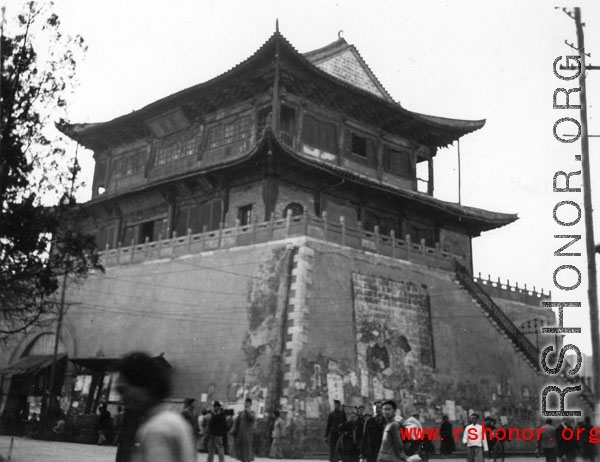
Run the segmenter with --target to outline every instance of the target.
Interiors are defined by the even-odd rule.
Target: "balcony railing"
[[[281,240],[294,237],[304,236],[397,259],[411,261],[453,272],[455,260],[465,264],[464,257],[442,250],[439,244],[434,247],[426,246],[424,240],[418,243],[412,242],[409,234],[403,239],[397,239],[393,231],[387,236],[379,233],[377,226],[372,232],[346,226],[344,218],[338,223],[328,221],[325,211],[322,218],[307,215],[294,216],[243,226],[237,226],[194,234],[189,230],[186,236],[177,236],[175,232],[171,238],[137,244],[132,242],[130,246],[119,246],[113,249],[107,247],[102,253],[103,265],[108,266],[132,264],[163,258],[172,258],[185,255]]]

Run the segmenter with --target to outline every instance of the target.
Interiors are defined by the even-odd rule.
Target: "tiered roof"
[[[279,86],[289,93],[315,101],[370,125],[431,147],[446,146],[461,137],[482,127],[486,120],[465,120],[436,117],[407,110],[391,98],[353,46],[341,39],[312,52],[301,54],[277,31],[251,56],[228,71],[208,81],[183,90],[154,102],[138,110],[104,123],[70,124],[58,127],[66,134],[86,147],[98,151],[146,138],[148,120],[179,107],[191,120],[271,91],[277,75]],[[493,212],[443,201],[423,193],[395,187],[340,166],[298,153],[278,140],[276,135],[268,128],[254,146],[250,146],[245,153],[209,166],[200,165],[195,169],[168,177],[149,179],[143,184],[128,190],[127,195],[155,185],[178,181],[191,176],[222,170],[264,154],[265,140],[282,155],[365,186],[383,191],[412,206],[422,207],[424,211],[458,221],[471,230],[473,235],[511,223],[517,219],[517,215]],[[340,66],[346,63],[352,73],[344,75]],[[92,203],[104,201],[104,197],[99,195]]]
[[[210,80],[165,97],[138,110],[104,123],[80,124],[70,124],[60,127],[63,132],[83,145],[94,150],[100,150],[144,137],[146,133],[145,122],[166,112],[175,107],[181,107],[191,120],[198,117],[267,91],[272,87],[277,56],[281,86],[291,93],[312,99],[380,129],[434,147],[448,146],[462,136],[483,127],[485,120],[465,120],[444,118],[427,115],[408,110],[392,100],[354,48],[341,39],[325,47],[303,55],[296,50],[279,32],[275,32],[254,54],[228,71]],[[365,74],[358,83],[349,77],[343,78],[334,64],[349,53],[352,66],[361,68]]]

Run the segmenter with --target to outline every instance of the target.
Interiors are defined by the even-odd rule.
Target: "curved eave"
[[[105,122],[65,124],[56,127],[63,133],[87,148],[94,150],[101,146],[103,137],[110,136],[111,130],[126,124],[138,124],[145,135],[144,121],[161,114],[178,105],[188,102],[192,96],[196,96],[202,92],[209,93],[212,86],[223,83],[223,81],[247,69],[251,69],[253,64],[261,60],[271,46],[275,49],[274,43],[280,34],[276,32],[255,52],[243,61],[221,74],[199,84],[187,88],[153,102],[139,109]]]
[[[430,128],[436,130],[442,130],[444,133],[437,132],[436,135],[439,139],[437,143],[437,147],[447,146],[462,136],[473,132],[483,127],[486,121],[485,119],[471,120],[448,118],[428,115],[408,110],[396,102],[379,97],[368,91],[347,82],[326,72],[315,65],[304,55],[297,51],[285,37],[280,36],[282,41],[298,60],[306,69],[322,78],[361,96],[370,99],[374,104],[383,105],[389,109],[396,111],[401,115],[407,117],[412,118],[414,122],[423,124],[423,128]]]
[[[359,184],[385,192],[407,201],[422,205],[435,212],[445,215],[448,219],[457,221],[469,229],[472,235],[476,236],[482,232],[498,228],[510,224],[518,219],[517,215],[489,211],[482,209],[460,205],[440,200],[419,192],[394,187],[336,165],[316,159],[309,158],[290,149],[275,136],[268,126],[258,141],[245,153],[235,158],[202,168],[194,169],[186,173],[180,173],[165,177],[124,190],[115,194],[98,196],[81,205],[87,207],[135,194],[152,187],[157,187],[170,184],[200,175],[223,170],[250,160],[264,151],[275,148],[280,152],[299,162],[342,177]]]
[[[490,211],[473,207],[465,206],[440,200],[420,192],[397,188],[325,161],[309,158],[290,149],[273,135],[274,141],[272,145],[297,161],[337,175],[359,184],[385,192],[407,201],[422,205],[449,218],[457,221],[468,228],[473,236],[477,236],[482,232],[502,227],[514,222],[518,219],[518,215]]]
[[[359,95],[367,103],[371,103],[397,114],[398,118],[403,121],[408,118],[414,124],[419,125],[423,131],[429,130],[435,145],[439,147],[448,145],[460,137],[483,127],[485,120],[468,120],[452,119],[426,115],[407,110],[397,103],[377,96],[363,89],[350,84],[320,69],[294,48],[279,32],[275,32],[255,53],[227,71],[209,80],[167,96],[149,104],[140,109],[106,122],[83,124],[67,124],[59,126],[59,130],[85,147],[94,150],[102,149],[109,145],[108,140],[115,138],[115,132],[122,130],[131,130],[141,137],[146,135],[144,121],[161,114],[179,105],[183,105],[194,98],[200,98],[214,90],[214,86],[227,84],[230,78],[234,86],[240,82],[240,73],[264,67],[264,60],[271,60],[275,58],[276,43],[280,44],[280,53],[287,51],[294,61],[314,75],[346,90],[352,95]]]

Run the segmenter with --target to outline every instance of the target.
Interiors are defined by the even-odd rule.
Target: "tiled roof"
[[[375,94],[389,101],[393,101],[393,99],[377,78],[355,47],[347,43],[345,39],[339,37],[339,39],[321,48],[302,54],[305,58],[318,67],[326,72],[351,84]]]
[[[329,56],[347,46],[355,50],[351,45],[344,45],[345,41],[338,41],[304,56],[295,49],[279,32],[275,32],[254,54],[217,77],[160,99],[140,109],[106,122],[89,124],[68,124],[60,126],[60,130],[86,147],[93,149],[105,149],[111,142],[122,143],[146,136],[145,121],[182,105],[186,111],[193,112],[192,117],[243,99],[250,99],[255,93],[267,91],[272,84],[276,55],[280,66],[287,66],[290,86],[292,81],[301,83],[306,92],[315,87],[319,96],[330,102],[340,105],[340,110],[352,110],[356,116],[370,120],[384,130],[399,130],[408,137],[416,137],[416,141],[436,146],[445,146],[462,136],[484,126],[485,120],[470,121],[429,116],[410,111],[391,100],[383,88],[386,97],[382,97],[327,72],[312,63],[310,59]],[[365,64],[369,74],[373,76],[373,82],[379,83]]]

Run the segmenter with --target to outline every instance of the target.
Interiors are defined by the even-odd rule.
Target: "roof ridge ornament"
[[[276,20],[276,33],[279,33],[279,22],[277,17]]]
[[[338,39],[344,39],[343,34],[344,34],[344,30],[339,30],[338,33]]]

